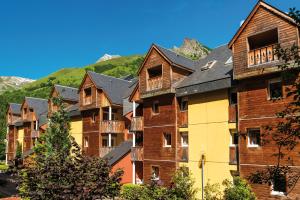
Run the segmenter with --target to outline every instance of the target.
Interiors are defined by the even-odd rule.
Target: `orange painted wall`
[[[122,169],[124,172],[121,182],[122,184],[131,183],[132,183],[132,164],[131,159],[130,152],[127,154],[112,167],[112,171],[114,172],[118,169]]]

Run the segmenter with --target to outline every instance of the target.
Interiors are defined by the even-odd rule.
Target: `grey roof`
[[[54,86],[56,90],[59,94],[59,96],[65,100],[75,101],[78,102],[79,100],[79,98],[78,89],[76,88],[65,86],[55,84],[57,85]]]
[[[130,84],[132,84],[132,82],[125,80],[109,76],[101,74],[96,73],[91,71],[87,71],[88,75],[90,76],[92,80],[95,84],[98,89],[100,89],[104,90],[113,104],[117,104],[121,105],[123,102],[123,97],[129,88]]]
[[[81,115],[81,113],[79,109],[79,103],[72,105],[67,108],[66,110],[68,113],[70,117],[79,116]]]
[[[15,120],[14,125],[17,127],[23,126],[23,121],[21,119],[16,121]]]
[[[196,71],[179,83],[176,87],[176,96],[182,96],[190,94],[199,93],[217,90],[218,89],[222,89],[231,87],[232,83],[232,71],[233,67],[230,61],[230,57],[232,56],[231,50],[229,50],[227,45],[223,45],[215,49],[208,55],[204,58],[197,61],[197,67]],[[206,65],[210,61],[215,61],[211,68],[204,70],[200,68]]]
[[[11,109],[13,114],[17,114],[20,115],[21,113],[21,104],[13,103],[9,103],[9,105]]]
[[[153,45],[158,48],[161,53],[162,53],[173,63],[182,66],[191,70],[195,70],[196,66],[197,66],[197,62],[183,56],[171,50],[165,48],[155,44]]]
[[[132,141],[128,140],[123,142],[117,147],[106,155],[103,158],[108,160],[108,164],[112,166],[113,165],[122,158],[128,153],[131,151],[132,143]]]
[[[33,109],[36,114],[39,121],[40,126],[42,121],[43,124],[44,122],[45,124],[45,116],[47,116],[48,112],[48,100],[39,98],[27,97],[25,97],[25,101],[27,102],[29,107]]]

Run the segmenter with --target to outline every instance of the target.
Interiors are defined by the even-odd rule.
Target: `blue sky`
[[[0,0],[0,75],[14,75],[36,79],[62,68],[71,67],[80,67],[94,62],[105,53],[123,55],[144,54],[152,43],[156,43],[166,47],[179,46],[185,37],[194,38],[212,48],[228,42],[236,31],[239,26],[241,20],[245,19],[257,1],[253,0],[153,0],[149,1],[143,0],[25,0]],[[293,7],[300,9],[300,0],[268,0],[267,2],[284,11],[288,11],[288,8]]]

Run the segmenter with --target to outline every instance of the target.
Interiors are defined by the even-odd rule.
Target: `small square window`
[[[270,81],[269,82],[268,88],[269,92],[269,99],[277,99],[282,98],[282,84],[281,80],[272,80]]]
[[[237,146],[238,144],[238,135],[236,131],[231,131],[230,146]]]
[[[88,147],[89,145],[88,137],[84,137],[84,147]]]
[[[184,99],[181,99],[180,104],[180,111],[187,111],[188,109],[188,100],[186,98],[182,98]]]
[[[184,147],[188,147],[188,133],[186,132],[182,132],[181,135],[181,146]]]
[[[248,147],[256,147],[260,146],[260,129],[249,129],[248,132]]]
[[[159,174],[160,176],[159,167],[158,166],[152,166],[152,180],[159,180]]]
[[[277,175],[279,176],[275,176],[273,181],[272,182],[272,190],[271,194],[274,195],[278,195],[282,196],[286,194],[287,190],[287,189],[286,185],[287,187],[286,177],[283,175]]]
[[[171,140],[172,136],[171,138],[171,133],[164,133],[164,147],[171,147],[171,142],[172,138]]]
[[[237,92],[230,92],[230,104],[233,105],[237,104]]]
[[[158,114],[159,112],[159,103],[160,102],[156,101],[154,102],[153,103],[152,107],[152,111],[154,114]]]

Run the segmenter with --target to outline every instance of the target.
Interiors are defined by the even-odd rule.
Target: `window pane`
[[[273,191],[282,192],[286,192],[286,179],[284,175],[279,175],[274,177],[273,186]]]
[[[252,145],[260,145],[260,130],[258,129],[252,129],[254,130],[249,130],[248,134],[249,144]]]
[[[269,94],[271,99],[275,99],[283,97],[282,96],[282,86],[281,82],[273,82],[275,83],[270,83],[269,86],[270,94]]]
[[[232,140],[234,145],[237,145],[238,143],[238,134],[237,133],[233,133],[233,140]]]

